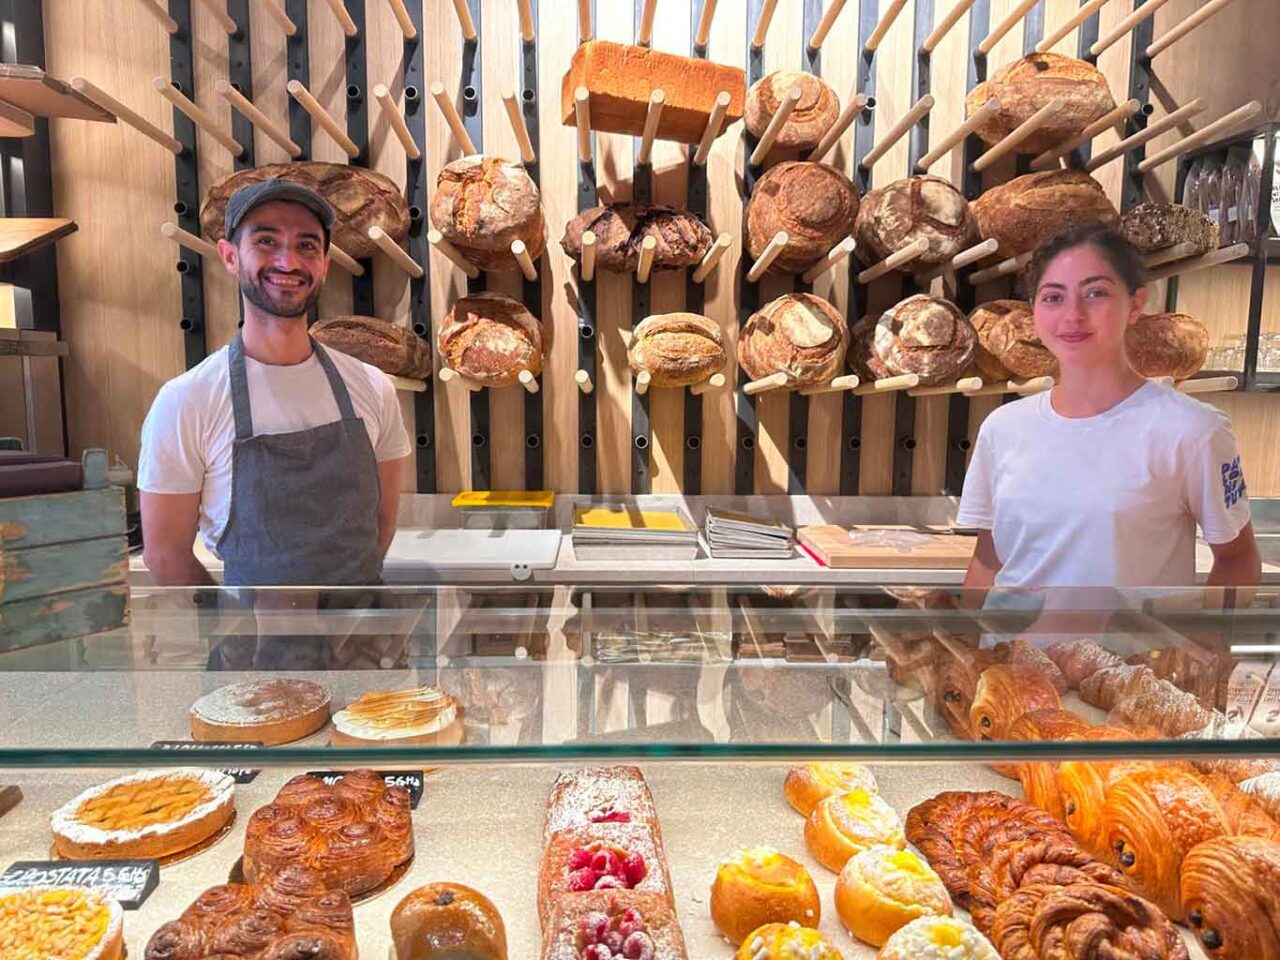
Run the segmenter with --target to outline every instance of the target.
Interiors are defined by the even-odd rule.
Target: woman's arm
[[[1259,584],[1261,579],[1261,559],[1250,521],[1232,541],[1220,544],[1209,544],[1215,558],[1207,580],[1209,586],[1250,586]]]

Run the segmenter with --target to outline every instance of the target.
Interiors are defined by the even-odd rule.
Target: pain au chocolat
[[[293,742],[314,733],[327,723],[330,713],[330,697],[327,690],[314,682],[283,678],[247,680],[222,687],[198,699],[191,707],[189,714],[192,738],[201,741],[256,742],[269,746]]]

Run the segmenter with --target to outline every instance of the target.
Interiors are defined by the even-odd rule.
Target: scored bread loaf
[[[790,386],[806,386],[827,382],[839,374],[844,366],[848,342],[848,333],[842,315],[828,302],[812,293],[785,294],[768,303],[750,317],[742,328],[738,341],[738,361],[752,381],[780,372],[787,372],[791,378]]]
[[[884,366],[892,375],[917,374],[922,385],[938,385],[955,380],[972,363],[977,343],[976,333],[959,308],[949,301],[921,294],[907,298],[883,313],[878,321],[874,332],[873,347]]]
[[[440,171],[430,207],[432,223],[441,234],[482,270],[517,270],[519,265],[510,249],[512,242],[518,239],[524,243],[531,258],[536,262],[545,250],[546,231],[538,189],[522,165],[499,158],[473,155],[450,162]]]
[[[869,383],[879,379],[886,379],[892,376],[875,350],[874,341],[878,317],[872,316],[864,316],[851,327],[848,358],[849,365],[858,376],[860,381]]]
[[[389,375],[422,379],[430,378],[432,370],[432,356],[429,342],[401,326],[371,317],[349,315],[322,319],[310,328],[310,335],[320,343],[377,367]]]
[[[1129,361],[1138,373],[1147,378],[1171,377],[1176,381],[1188,379],[1202,368],[1209,348],[1209,334],[1203,324],[1189,315],[1180,313],[1161,313],[1141,316],[1125,332],[1125,346]]]
[[[814,265],[836,244],[852,233],[859,202],[856,187],[845,175],[830,165],[804,161],[787,161],[772,167],[757,181],[746,209],[747,252],[751,258],[758,258],[777,231],[786,231],[790,237],[787,246],[772,263],[770,272],[799,273]]]
[[[1090,124],[1116,107],[1103,73],[1087,61],[1047,52],[1028,55],[1007,65],[986,81],[977,85],[966,99],[967,116],[971,116],[992,99],[998,100],[1000,109],[974,132],[988,145],[995,144],[1056,98],[1063,104],[1046,122],[1017,146],[1019,153],[1039,153],[1077,136]]]
[[[719,92],[729,92],[731,99],[719,134],[744,114],[745,76],[743,69],[658,51],[650,48],[591,39],[575,48],[569,69],[562,79],[561,104],[563,125],[576,126],[575,91],[580,85],[588,90],[591,129],[640,136],[645,126],[651,92],[661,89],[666,95],[655,138],[695,144],[701,140]]]
[[[1046,376],[1057,377],[1059,364],[1036,332],[1032,307],[1028,302],[1013,300],[997,300],[982,305],[973,313],[984,312],[991,320],[984,318],[985,336],[979,333],[979,342],[1013,375],[1026,378]]]
[[[657,240],[653,269],[678,269],[698,264],[713,242],[711,231],[699,217],[687,211],[678,211],[671,207],[624,203],[616,203],[584,210],[567,223],[561,245],[565,253],[576,260],[581,260],[582,234],[589,229],[596,235],[596,267],[603,270],[622,273],[634,272],[638,265],[641,245],[648,235]]]
[[[1024,175],[988,190],[971,203],[971,207],[984,238],[998,240],[1000,257],[1014,257],[1032,251],[1059,232],[1069,227],[1090,223],[1118,224],[1119,216],[1102,187],[1094,178],[1081,171],[1064,169]]]
[[[509,386],[516,383],[521,372],[527,370],[536,377],[541,373],[543,360],[542,326],[523,304],[505,295],[492,292],[483,292],[459,298],[448,313],[439,333],[438,348],[443,362],[466,378],[491,387]]]
[[[855,223],[856,249],[861,260],[868,264],[877,263],[923,237],[929,241],[928,250],[914,261],[920,265],[941,264],[973,244],[978,238],[978,227],[967,200],[950,182],[934,176],[916,176],[896,181],[871,191],[862,199]]]
[[[692,313],[678,312],[645,317],[633,330],[628,355],[629,366],[634,375],[646,370],[651,376],[651,384],[656,387],[692,385],[703,381],[724,367],[727,357],[719,327],[707,317]]]
[[[354,258],[372,257],[378,248],[366,233],[371,226],[380,226],[396,243],[402,243],[408,235],[410,217],[401,189],[383,174],[357,166],[313,161],[298,162],[270,164],[236,172],[220,180],[209,189],[200,212],[201,230],[212,240],[224,239],[225,208],[232,194],[241,187],[268,179],[284,179],[301,184],[320,194],[333,207],[335,219],[331,232],[332,243]]]
[[[1121,233],[1143,254],[1149,254],[1183,243],[1192,243],[1197,248],[1187,256],[1201,255],[1219,247],[1219,226],[1203,213],[1179,204],[1146,202],[1136,205],[1122,216],[1120,225]]]
[[[830,86],[818,77],[808,72],[781,70],[765,76],[750,87],[746,95],[744,119],[747,130],[756,138],[762,137],[768,125],[791,88],[797,84],[800,88],[800,96],[777,136],[774,146],[786,149],[806,150],[815,148],[839,117],[840,103],[838,96]]]
[[[1005,318],[1010,311],[1025,309],[1030,312],[1030,305],[1023,301],[1002,299],[981,304],[970,313],[968,318],[976,333],[978,340],[974,358],[974,366],[978,375],[987,383],[1006,381],[1012,378],[1013,374],[990,348],[989,343],[990,332],[995,325]]]

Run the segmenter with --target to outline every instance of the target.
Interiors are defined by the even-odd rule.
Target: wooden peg
[[[1087,0],[1072,17],[1046,38],[1041,41],[1035,48],[1037,52],[1042,53],[1050,51],[1073,31],[1101,9],[1110,0]]]
[[[808,46],[810,50],[820,50],[835,22],[846,4],[847,0],[833,0],[809,39]]]
[[[585,230],[582,235],[581,246],[580,277],[583,282],[590,282],[594,278],[597,249],[596,234],[591,230]]]
[[[719,136],[727,110],[732,100],[731,93],[722,90],[717,96],[706,127],[693,158],[694,163],[698,165],[704,165],[707,161],[709,153],[715,139]]]
[[[1012,380],[984,385],[981,389],[968,393],[970,397],[997,396],[1011,394],[1020,394],[1027,395],[1041,392],[1050,389],[1054,386],[1054,378],[1046,376],[1023,381],[1016,381]]]
[[[1174,276],[1189,273],[1242,258],[1250,253],[1250,244],[1240,243],[1213,251],[1202,256],[1185,259],[1162,266],[1150,271],[1148,275],[1148,283]]]
[[[692,280],[696,283],[703,283],[707,277],[730,247],[732,242],[731,234],[727,232],[721,232],[717,237],[692,275]]]
[[[657,132],[664,106],[666,97],[665,92],[661,89],[656,89],[651,92],[640,147],[635,161],[641,165],[650,165],[653,142]]]
[[[648,234],[642,241],[636,276],[637,283],[648,283],[656,254],[657,238]]]
[[[802,94],[799,84],[795,84],[785,94],[750,157],[751,166],[757,166],[761,165],[774,144],[789,116],[797,104]]]
[[[1143,258],[1145,266],[1149,269],[1197,255],[1197,251],[1201,248],[1195,242],[1183,242],[1158,251]]]
[[[862,111],[874,106],[874,100],[865,94],[859,93],[851,99],[832,128],[826,133],[817,146],[808,157],[808,161],[819,162],[828,154]]]
[[[921,237],[909,245],[897,251],[881,262],[860,272],[857,279],[860,284],[868,284],[892,271],[899,269],[923,255],[929,249],[929,242],[927,238]]]
[[[632,341],[633,334],[632,330],[628,329],[618,328],[618,336],[622,343],[625,349],[629,349]]]
[[[374,95],[395,134],[405,149],[407,160],[417,160],[421,158],[421,152],[408,128],[402,113],[385,84],[377,84],[374,88]]]
[[[790,241],[789,233],[781,230],[775,233],[747,273],[748,282],[757,282],[787,246]]]
[[[1108,34],[1093,44],[1090,48],[1090,54],[1093,58],[1097,58],[1107,49],[1125,36],[1144,20],[1153,15],[1170,0],[1148,0],[1126,17]]]
[[[476,279],[480,274],[479,268],[473,263],[449,241],[445,239],[439,230],[432,228],[428,233],[428,242],[447,258],[463,271],[466,276],[471,279]]]
[[[764,0],[759,17],[752,35],[751,48],[758,50],[763,48],[768,30],[777,6],[778,0]]]
[[[424,274],[423,268],[413,260],[405,250],[388,235],[382,227],[374,225],[368,229],[367,234],[371,241],[398,266],[415,279],[421,278]]]
[[[538,276],[536,266],[523,240],[513,240],[510,246],[511,253],[515,258],[525,278],[530,281],[536,281]]]
[[[1002,39],[1020,23],[1041,0],[1021,0],[1014,9],[978,46],[976,53],[982,56],[987,56],[996,45]]]
[[[926,39],[920,48],[922,53],[931,54],[950,30],[954,27],[968,10],[972,7],[974,0],[958,0],[947,14],[938,24]]]
[[[531,164],[537,159],[518,98],[514,90],[508,87],[502,90],[501,94],[506,112],[517,140],[522,161],[526,165]]]
[[[171,222],[164,222],[160,228],[161,234],[179,244],[203,256],[219,260],[220,256],[216,245],[183,229]]]
[[[426,392],[428,388],[428,382],[423,380],[402,377],[398,376],[388,375],[388,377],[397,391],[416,393]]]
[[[591,8],[591,0],[578,0],[578,19],[580,43],[586,42],[592,38]]]
[[[174,154],[180,154],[183,149],[182,143],[100,89],[85,78],[77,76],[72,78],[69,82],[72,88],[102,108],[115,116]]]
[[[1139,172],[1145,174],[1156,167],[1189,151],[1219,139],[1236,128],[1254,119],[1263,113],[1263,105],[1259,100],[1254,100],[1232,111],[1188,137],[1158,152],[1153,156],[1141,161],[1138,165]]]
[[[455,138],[461,147],[464,155],[469,156],[478,153],[477,149],[466,129],[452,99],[448,94],[443,83],[439,81],[435,81],[431,84],[430,91],[442,115]]]
[[[915,397],[922,397],[959,394],[972,394],[981,389],[984,385],[981,377],[966,377],[958,380],[955,384],[912,388],[907,391],[908,396]]]
[[[1197,98],[1156,121],[1148,123],[1145,128],[1093,157],[1085,167],[1086,171],[1091,173],[1103,165],[1142,145],[1184,121],[1206,110],[1206,105],[1202,99]]]
[[[168,13],[161,9],[154,0],[139,0],[140,4],[149,11],[167,32],[172,35],[177,33],[179,29],[178,23],[169,16]]]
[[[1198,27],[1227,6],[1233,0],[1209,0],[1200,8],[1170,29],[1146,48],[1146,57],[1152,59],[1190,32]]]
[[[969,278],[970,284],[974,286],[1021,272],[1031,261],[1033,253],[1028,252],[1018,256],[1006,259],[990,267],[972,274]]]
[[[744,384],[743,391],[746,395],[751,396],[770,391],[787,387],[793,378],[788,371],[780,371],[763,378]]]
[[[584,395],[593,393],[594,386],[589,372],[583,369],[580,369],[575,372],[574,379],[579,389]]]
[[[856,240],[852,235],[840,241],[831,248],[821,261],[804,273],[801,278],[804,283],[811,283],[818,278],[849,257],[856,245]]]
[[[1239,386],[1239,379],[1234,376],[1217,377],[1184,380],[1176,386],[1179,391],[1186,394],[1195,394],[1215,392],[1228,392],[1235,391]]]
[[[477,32],[466,0],[453,0],[453,4],[464,41],[468,43],[476,42]]]
[[[648,370],[638,373],[633,382],[634,389],[637,395],[643,395],[647,393],[651,384],[652,376]]]
[[[1063,101],[1059,98],[1054,98],[1043,106],[1016,128],[982,154],[972,165],[974,172],[982,172],[1004,157],[1016,151],[1017,146],[1046,124],[1056,114],[1063,108]]]
[[[716,373],[707,379],[701,382],[694,384],[689,387],[689,392],[694,395],[702,395],[712,390],[722,388],[727,382],[726,376],[722,373]]]
[[[356,260],[335,244],[330,243],[328,255],[331,261],[354,276],[363,276],[366,270]]]
[[[578,148],[578,156],[580,163],[589,165],[592,161],[592,154],[590,134],[590,113],[589,109],[590,95],[588,89],[584,86],[577,86],[575,90],[575,112]]]
[[[947,262],[930,268],[915,275],[917,284],[923,284],[943,275],[948,271],[956,271],[994,254],[998,251],[999,241],[994,238],[990,238],[956,254]]]
[[[906,4],[906,0],[892,0],[883,14],[863,48],[864,55],[873,54],[878,48],[890,28]]]
[[[530,0],[517,0],[518,12],[520,24],[522,41],[527,44],[535,41],[535,26],[532,8]]]
[[[1057,167],[1059,159],[1107,130],[1126,120],[1142,108],[1142,104],[1136,97],[1117,107],[1085,128],[1079,135],[1038,155],[1031,163],[1032,171],[1042,171]]]
[[[405,39],[411,40],[417,38],[417,31],[404,0],[387,0],[393,14],[402,32]]]
[[[859,386],[852,391],[856,395],[864,395],[888,393],[915,388],[919,383],[919,376],[915,374],[904,374],[886,378],[882,378]]]
[[[531,371],[527,370],[523,370],[518,375],[518,382],[529,394],[537,394],[540,389],[537,379]]]
[[[359,156],[359,149],[340,125],[301,82],[296,80],[289,80],[286,86],[287,91],[304,109],[311,117],[339,146],[351,160]]]
[[[345,7],[343,0],[328,0],[328,4],[333,14],[338,21],[346,38],[355,38],[358,33],[358,28]]]
[[[229,150],[234,157],[240,157],[244,152],[243,146],[229,134],[222,130],[215,119],[174,87],[166,78],[156,77],[153,82],[155,89],[217,142]]]
[[[215,92],[226,100],[234,108],[284,150],[291,159],[296,159],[302,155],[302,148],[290,139],[287,132],[263,113],[260,109],[235,89],[226,80],[220,79],[215,84]]]
[[[996,98],[991,98],[961,124],[939,141],[916,165],[917,172],[924,172],[936,162],[965,140],[967,136],[983,125],[1000,110],[1000,101]]]
[[[239,28],[235,21],[227,12],[225,0],[200,0],[224,31],[229,35],[235,35]]]
[[[483,385],[476,382],[464,376],[452,368],[442,367],[438,374],[439,378],[442,382],[447,384],[454,381],[461,383],[469,392],[476,392],[483,389]]]
[[[926,94],[918,100],[900,120],[871,151],[867,154],[859,165],[867,171],[892,148],[896,142],[908,133],[934,106],[935,99],[931,94]]]
[[[695,48],[704,49],[708,46],[712,21],[716,10],[717,0],[704,0],[704,4],[695,35]]]
[[[860,378],[856,375],[837,376],[827,383],[804,388],[799,391],[801,395],[807,396],[822,395],[839,392],[854,391],[860,384]]]
[[[651,46],[657,0],[645,0],[637,36],[636,43],[642,46]]]
[[[281,4],[281,0],[260,0],[269,16],[275,20],[287,36],[292,37],[297,33],[297,26],[289,16]]]

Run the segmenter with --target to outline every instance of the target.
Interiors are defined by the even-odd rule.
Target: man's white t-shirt
[[[1249,522],[1250,514],[1237,443],[1225,413],[1169,388],[1150,381],[1113,408],[1093,417],[1072,419],[1054,412],[1049,391],[1002,406],[983,422],[967,474],[956,526],[992,530],[996,553],[1002,564],[996,586],[1192,586],[1195,582],[1195,534],[1197,523],[1210,545],[1231,542]]]
[[[232,482],[232,455],[235,427],[228,372],[228,349],[223,347],[190,370],[162,386],[143,424],[138,479],[140,491],[169,494],[201,493],[199,532],[206,546],[214,553],[227,521]],[[297,365],[268,365],[245,357],[254,435],[297,432],[336,421],[341,417],[331,387],[315,354]],[[410,445],[393,382],[379,369],[333,349],[326,350],[347,387],[355,411],[368,432],[377,462],[400,459],[410,454]]]

